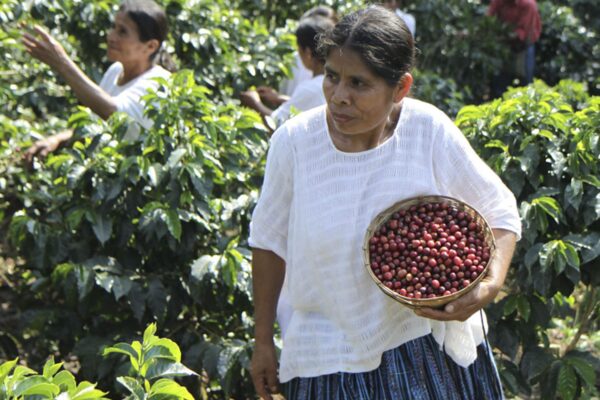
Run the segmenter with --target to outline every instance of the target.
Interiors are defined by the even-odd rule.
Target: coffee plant
[[[230,105],[217,105],[209,99],[209,89],[195,84],[192,71],[182,71],[149,97],[149,115],[157,122],[154,129],[142,132],[122,115],[115,115],[108,123],[93,121],[88,111],[82,110],[74,114],[69,121],[79,139],[72,147],[48,157],[45,163],[36,163],[34,174],[12,163],[2,176],[9,176],[2,193],[20,208],[12,216],[8,235],[11,249],[26,258],[16,290],[18,307],[26,311],[14,327],[21,346],[31,352],[31,362],[45,358],[49,351],[77,354],[81,362],[83,377],[103,383],[113,380],[114,361],[101,359],[97,350],[115,338],[127,338],[139,331],[146,320],[155,320],[182,345],[192,367],[208,370],[213,377],[222,372],[224,390],[248,392],[241,380],[250,334],[248,314],[250,310],[248,251],[241,247],[247,235],[248,209],[260,180],[261,164],[266,145],[264,129],[257,115]],[[16,154],[12,140],[5,150],[7,154]],[[225,377],[237,368],[236,377]]]
[[[600,97],[586,97],[583,85],[564,80],[553,89],[538,81],[530,87],[508,91],[502,99],[479,106],[467,106],[460,111],[456,121],[478,152],[503,179],[518,199],[524,234],[519,242],[503,298],[490,307],[490,341],[501,351],[500,368],[505,387],[512,393],[539,393],[542,399],[592,398],[598,396],[597,379],[600,373],[600,358],[579,342],[582,336],[595,334],[600,326],[600,181]],[[557,326],[557,318],[568,322],[575,334],[558,346],[553,346],[550,332]]]
[[[176,377],[197,375],[181,363],[181,350],[171,339],[155,337],[156,325],[152,324],[145,329],[142,343],[136,340],[131,343],[119,343],[104,349],[103,355],[122,354],[128,356],[131,369],[131,375],[118,377],[117,381],[129,391],[130,395],[124,398],[130,400],[156,400],[161,399],[184,400],[195,400],[188,390],[172,379]],[[72,373],[63,368],[63,363],[55,363],[53,358],[49,358],[44,365],[42,374],[22,365],[17,365],[18,359],[0,364],[0,399],[5,400],[75,400],[108,399],[108,393],[96,389],[96,385],[86,381],[78,383]]]
[[[172,30],[166,46],[181,70],[148,97],[148,115],[156,122],[151,130],[141,130],[124,115],[116,114],[105,123],[80,106],[70,90],[46,67],[24,54],[19,23],[45,25],[91,78],[98,81],[105,70],[106,32],[120,1],[0,0],[0,225],[0,361],[1,399],[22,380],[41,385],[38,394],[76,398],[80,390],[93,396],[147,398],[152,390],[179,391],[201,399],[252,398],[253,391],[248,372],[252,335],[249,253],[246,242],[250,214],[261,183],[268,136],[258,115],[238,106],[237,93],[253,85],[276,85],[290,69],[295,42],[293,32],[297,18],[316,1],[190,0],[159,0],[167,12]],[[519,199],[524,231],[503,297],[489,309],[490,339],[496,348],[505,389],[511,394],[541,398],[593,398],[598,392],[598,263],[599,257],[598,126],[597,71],[597,26],[593,17],[596,4],[588,0],[539,1],[545,29],[538,46],[538,74],[555,88],[540,83],[508,93],[503,99],[476,107],[463,105],[486,100],[488,83],[506,55],[499,39],[507,28],[485,16],[485,1],[404,1],[404,8],[416,16],[419,59],[412,96],[431,102],[455,116],[475,148],[503,178]],[[36,139],[71,128],[76,139],[67,147],[30,166],[22,163],[22,152]],[[184,364],[200,374],[162,382],[148,374],[154,354],[166,363]],[[324,1],[343,13],[367,2]],[[153,353],[144,344],[157,340],[165,346]],[[30,386],[20,386],[22,398]],[[580,82],[559,81],[567,76]]]
[[[540,2],[539,7],[543,23],[543,32],[537,45],[536,62],[536,75],[552,86],[562,79],[568,78],[587,84],[590,92],[596,95],[600,94],[600,82],[597,78],[600,74],[600,30],[596,29],[577,16],[574,9],[567,6],[557,6],[551,2]]]

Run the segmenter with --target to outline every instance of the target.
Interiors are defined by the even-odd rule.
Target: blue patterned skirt
[[[380,366],[376,370],[360,373],[347,373],[343,372],[309,378],[296,378],[282,385],[282,391],[287,400],[443,400],[495,400],[504,399],[500,381],[491,350],[485,341],[478,348],[478,356],[475,362],[467,368],[460,367],[441,349],[431,334],[404,344],[383,354]]]

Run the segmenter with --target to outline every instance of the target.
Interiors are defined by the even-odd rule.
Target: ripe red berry
[[[370,256],[370,268],[373,273],[383,284],[402,296],[414,298],[433,298],[454,293],[469,285],[484,273],[485,268],[490,259],[490,249],[483,230],[469,213],[443,201],[416,205],[396,212],[378,228],[368,242],[367,248]]]

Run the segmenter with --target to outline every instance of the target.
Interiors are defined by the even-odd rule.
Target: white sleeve
[[[287,243],[289,219],[293,192],[293,173],[294,157],[287,128],[281,127],[272,136],[267,157],[265,175],[258,202],[253,212],[250,227],[249,247],[272,251],[285,261],[287,253]]]
[[[324,104],[324,97],[319,91],[321,90],[320,86],[315,89],[315,88],[305,82],[296,88],[292,96],[285,102],[278,107],[270,116],[276,121],[278,126],[283,124],[288,119],[291,117],[292,110],[295,110],[299,112],[306,111]]]
[[[438,186],[442,192],[465,202],[480,212],[494,229],[504,229],[514,232],[519,239],[521,235],[521,224],[515,197],[494,171],[478,156],[460,130],[448,119],[441,122],[437,132],[433,154],[434,173]]]

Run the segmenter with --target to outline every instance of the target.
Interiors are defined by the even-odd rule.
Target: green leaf
[[[149,366],[146,373],[145,378],[151,380],[158,378],[169,378],[194,375],[198,375],[194,371],[188,368],[184,365],[178,362],[173,362],[165,359],[155,358]]]
[[[156,400],[169,398],[174,399],[194,400],[193,396],[190,394],[186,388],[169,379],[161,379],[152,384],[148,399],[151,400]]]
[[[148,307],[152,312],[153,317],[160,323],[164,320],[167,310],[167,290],[163,284],[157,277],[151,280],[148,286],[148,294],[146,300]]]
[[[3,362],[0,366],[0,386],[4,381],[5,379],[16,364],[17,364],[18,358],[13,359],[15,360]]]
[[[108,241],[112,234],[113,225],[112,224],[112,219],[106,215],[102,214],[98,214],[94,213],[92,216],[92,228],[97,238],[103,246]]]
[[[526,321],[530,320],[529,319],[531,308],[529,302],[525,296],[520,295],[517,299],[517,307],[522,318]]]
[[[557,246],[558,241],[554,240],[549,242],[548,242],[543,245],[540,251],[539,258],[540,264],[545,272],[547,271],[553,263],[555,257],[554,253]]]
[[[140,349],[136,349],[134,345],[135,343],[130,344],[126,343],[118,343],[113,346],[104,349],[102,355],[105,356],[115,353],[129,355],[132,366],[136,372],[139,371],[139,362],[141,354]]]
[[[127,296],[128,301],[134,316],[138,322],[142,321],[146,308],[146,295],[139,282],[132,282],[132,287]]]
[[[107,393],[101,391],[94,388],[96,385],[86,381],[80,383],[76,389],[69,393],[71,400],[85,400],[100,399],[104,399],[104,397]]]
[[[170,209],[165,210],[165,222],[169,231],[174,238],[179,241],[181,237],[182,232],[182,228],[177,211]]]
[[[131,394],[133,396],[132,399],[139,400],[143,400],[146,398],[146,394],[141,384],[134,378],[126,376],[116,377],[117,382],[124,386]]]
[[[53,358],[50,358],[45,364],[43,368],[43,372],[42,374],[45,378],[50,380],[57,372],[62,367],[63,363],[55,363]]]
[[[62,392],[73,390],[77,386],[76,381],[73,375],[68,371],[64,370],[53,376],[52,383],[59,386],[59,387]]]
[[[18,398],[27,395],[39,395],[51,399],[55,397],[60,391],[59,386],[49,383],[47,378],[37,375],[35,376],[31,376],[24,379],[17,383],[13,391],[14,398]]]
[[[564,245],[564,249],[567,263],[574,268],[579,269],[580,265],[580,261],[578,253],[574,246],[569,243],[563,241]]]
[[[484,147],[487,148],[496,148],[501,149],[503,153],[507,153],[509,152],[509,148],[506,144],[499,140],[492,140],[487,143],[486,143]]]
[[[561,395],[563,400],[570,400],[574,399],[577,389],[577,379],[574,368],[570,365],[566,363],[563,363],[560,368],[558,376],[558,385],[557,390]]]
[[[552,218],[553,218],[556,223],[559,223],[561,218],[561,210],[559,205],[557,201],[553,198],[544,196],[545,197],[539,197],[535,199],[531,202],[532,206],[539,208]]]
[[[581,203],[582,198],[583,194],[583,184],[579,179],[572,178],[570,184],[566,187],[564,197],[566,204],[570,205],[576,210],[578,210]]]
[[[585,360],[574,356],[566,356],[566,362],[573,367],[579,377],[585,382],[587,386],[592,387],[596,384],[596,372],[593,366]]]
[[[167,164],[170,168],[174,168],[180,161],[184,156],[186,153],[186,149],[178,149],[174,151],[173,151],[169,157]]]
[[[149,360],[155,358],[161,358],[170,360],[176,362],[181,362],[181,352],[178,345],[173,341],[167,338],[160,338],[152,343],[152,345],[147,351],[144,355],[144,360]]]
[[[528,381],[531,382],[543,374],[552,364],[554,357],[547,350],[540,348],[533,348],[533,349],[526,351],[523,356],[521,362],[520,367]]]
[[[112,289],[114,296],[117,301],[128,294],[132,287],[132,280],[128,277],[124,277],[116,276],[113,284]]]
[[[79,299],[82,300],[90,293],[93,288],[95,279],[94,278],[95,274],[91,267],[86,265],[78,265],[74,268],[77,285],[79,295]]]
[[[527,268],[530,269],[535,263],[539,258],[539,254],[541,249],[543,245],[540,243],[536,243],[536,244],[530,247],[527,251],[524,258],[524,263]]]
[[[504,305],[503,310],[503,316],[507,316],[513,313],[517,308],[517,296],[509,296]]]
[[[23,378],[23,377],[36,374],[36,371],[35,371],[30,368],[20,365],[18,365],[14,370],[11,378],[17,381]]]
[[[144,331],[143,336],[143,342],[144,346],[145,346],[151,342],[154,341],[155,334],[157,330],[157,328],[156,323],[152,323],[148,325]]]

